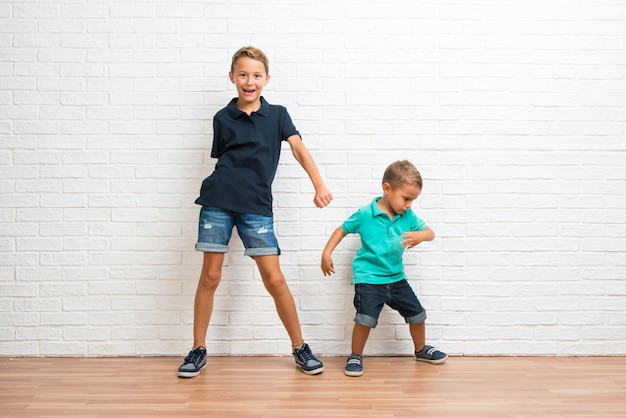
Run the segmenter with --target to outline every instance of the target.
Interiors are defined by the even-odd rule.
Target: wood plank
[[[207,368],[197,378],[183,379],[176,377],[176,369],[183,358],[153,357],[142,358],[0,358],[0,417],[82,417],[270,417],[274,418],[299,417],[504,417],[626,417],[626,357],[450,357],[445,364],[436,366],[414,361],[412,357],[365,357],[363,377],[353,378],[343,375],[344,357],[324,358],[325,370],[321,375],[309,376],[297,370],[290,357],[209,357]]]

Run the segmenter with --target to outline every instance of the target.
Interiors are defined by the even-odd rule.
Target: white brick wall
[[[437,239],[406,253],[407,272],[429,313],[428,340],[452,354],[557,355],[626,355],[626,1],[618,0],[355,1],[236,1],[5,0],[0,2],[0,356],[182,355],[190,348],[193,298],[202,257],[194,249],[198,207],[193,203],[202,179],[211,172],[211,118],[235,93],[227,77],[230,55],[244,43],[259,46],[270,55],[272,79],[264,94],[270,102],[286,104],[336,198],[324,211],[312,207],[312,185],[286,148],[275,183],[276,223],[283,251],[282,262],[298,307],[305,337],[319,355],[345,355],[349,349],[353,314],[349,264],[358,240],[351,236],[335,251],[336,276],[324,278],[319,268],[320,252],[330,232],[353,211],[377,194],[383,168],[394,159],[409,158],[422,170],[426,185],[415,209],[437,233]],[[244,257],[237,237],[227,258],[209,334],[209,352],[219,355],[288,354],[290,344],[252,261]],[[407,327],[397,314],[386,309],[366,348],[368,354],[408,354],[412,350]]]

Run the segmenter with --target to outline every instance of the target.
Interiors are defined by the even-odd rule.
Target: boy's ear
[[[228,75],[231,82],[232,83],[234,84],[235,82],[233,73],[229,71]]]
[[[383,182],[382,187],[384,193],[388,193],[392,191],[392,187],[391,187],[390,183],[384,183]]]

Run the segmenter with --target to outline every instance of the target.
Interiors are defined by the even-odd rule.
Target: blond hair
[[[231,63],[231,73],[234,72],[234,67],[236,62],[239,58],[246,57],[256,60],[260,61],[264,64],[265,68],[267,74],[269,74],[269,60],[265,53],[259,49],[252,46],[243,46],[233,55]]]
[[[401,161],[396,161],[390,164],[386,169],[383,176],[382,183],[389,183],[393,190],[394,189],[404,184],[418,187],[421,191],[423,184],[421,174],[413,164],[407,160],[399,160]]]

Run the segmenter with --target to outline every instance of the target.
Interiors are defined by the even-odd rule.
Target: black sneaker
[[[348,376],[355,377],[361,376],[363,374],[362,357],[357,354],[353,354],[348,357],[344,371],[344,374]]]
[[[178,370],[178,376],[188,378],[197,376],[201,373],[199,372],[206,367],[206,357],[207,353],[205,348],[199,347],[190,351],[183,363]]]
[[[323,364],[315,356],[312,352],[310,348],[307,344],[303,344],[301,348],[294,350],[293,355],[296,363],[298,367],[300,367],[305,374],[313,375],[321,373],[323,370]]]
[[[446,360],[448,356],[444,353],[429,345],[425,345],[420,351],[415,351],[416,360],[426,362],[433,364],[438,364],[442,363]]]

